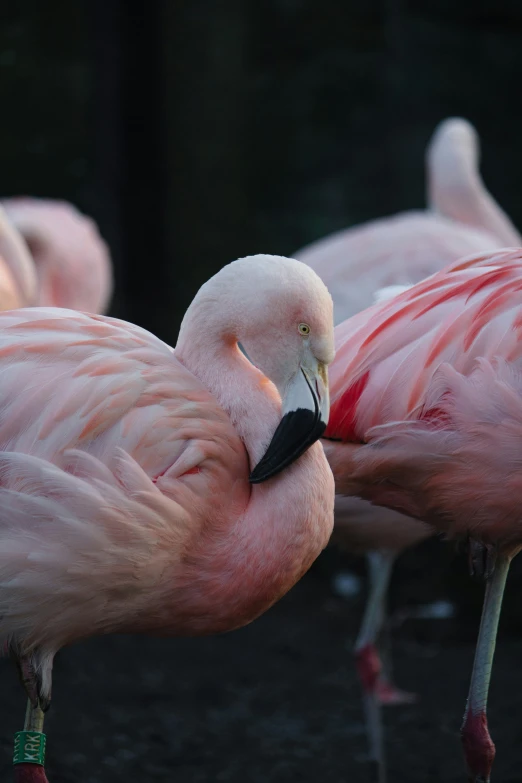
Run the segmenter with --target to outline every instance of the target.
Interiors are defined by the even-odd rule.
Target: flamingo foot
[[[391,682],[384,677],[379,677],[375,687],[375,695],[381,705],[386,706],[392,706],[408,704],[412,704],[418,701],[417,694],[405,691],[398,688]]]
[[[383,666],[378,652],[374,644],[368,644],[356,651],[355,655],[358,674],[363,690],[367,694],[371,694],[382,705],[397,705],[414,703],[417,699],[416,694],[406,692],[399,689],[382,674]]]
[[[495,756],[495,746],[489,734],[486,712],[483,710],[474,715],[469,709],[467,710],[461,730],[461,736],[468,772],[468,779],[470,783],[489,783],[493,763]]]
[[[14,773],[14,783],[49,783],[45,773],[44,767],[34,764],[18,764],[13,767]]]

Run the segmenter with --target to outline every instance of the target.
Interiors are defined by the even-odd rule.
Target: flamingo
[[[320,240],[297,252],[295,257],[311,266],[327,285],[333,297],[335,322],[340,323],[379,299],[388,298],[465,255],[509,245],[522,245],[522,238],[506,215],[485,188],[479,173],[479,138],[473,126],[463,118],[448,118],[437,126],[425,154],[429,209],[407,212],[370,222],[337,233]],[[336,500],[334,539],[342,548],[367,555],[370,589],[360,631],[355,642],[354,653],[363,692],[371,759],[379,766],[380,779],[384,781],[383,741],[379,704],[394,704],[412,701],[413,695],[397,689],[384,673],[376,645],[384,622],[386,594],[396,558],[407,547],[415,545],[434,533],[430,527],[387,509],[376,508],[359,498],[337,496]]]
[[[37,301],[28,304],[63,307],[96,313],[106,312],[112,292],[112,272],[109,252],[93,221],[67,202],[28,198],[13,198],[3,200],[2,204],[8,218],[26,241],[33,257],[38,283]]]
[[[473,126],[463,118],[448,118],[437,126],[428,146],[426,156],[427,191],[429,208],[425,210],[414,210],[375,220],[338,232],[312,243],[292,255],[316,270],[330,290],[334,303],[334,322],[340,323],[373,303],[376,291],[390,286],[416,283],[464,255],[522,244],[522,238],[510,220],[486,189],[479,172],[479,138]]]
[[[327,368],[333,357],[333,303],[325,286],[310,268],[296,260],[260,255],[232,262],[202,286],[184,317],[175,350],[141,328],[116,319],[54,308],[30,308],[0,314],[0,371],[2,378],[0,427],[0,641],[17,662],[28,697],[25,733],[18,738],[17,759],[23,761],[26,736],[33,737],[32,753],[42,735],[43,713],[50,704],[52,661],[58,649],[74,641],[97,634],[133,632],[167,635],[200,635],[233,630],[257,618],[293,586],[327,544],[333,525],[334,482],[319,439],[326,425],[329,408]],[[16,764],[18,782],[46,781],[42,764]],[[239,341],[253,363],[239,350]]]
[[[501,604],[510,561],[522,546],[520,456],[522,430],[522,249],[508,249],[465,258],[400,294],[353,317],[336,328],[336,361],[330,373],[332,404],[324,446],[335,477],[337,492],[362,498],[430,524],[449,535],[470,538],[473,566],[485,575],[487,586],[468,699],[461,733],[469,778],[472,783],[488,783],[495,752],[487,724],[486,705]]]
[[[15,309],[35,303],[37,292],[37,282],[34,264],[26,244],[15,227],[11,223],[4,209],[0,205],[0,310]]]

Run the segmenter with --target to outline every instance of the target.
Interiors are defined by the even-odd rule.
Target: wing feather
[[[202,384],[174,356],[171,348],[143,330],[117,320],[62,310],[37,308],[0,314],[0,642],[23,638],[24,650],[47,644],[59,645],[83,635],[135,626],[137,616],[155,617],[187,547],[211,515],[220,515],[220,507],[243,509],[248,463],[246,452],[229,418]],[[60,612],[56,612],[56,595],[61,595]],[[243,484],[234,479],[245,476]]]

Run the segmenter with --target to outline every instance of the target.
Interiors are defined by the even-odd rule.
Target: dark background
[[[381,0],[163,0],[52,0],[17,0],[0,7],[0,124],[1,194],[66,198],[96,219],[113,255],[117,285],[111,314],[137,322],[174,344],[181,317],[201,282],[237,256],[260,252],[287,254],[326,233],[364,220],[424,204],[423,152],[435,124],[455,113],[472,121],[481,135],[485,183],[520,228],[522,224],[521,146],[522,6],[517,0]],[[350,655],[364,599],[342,600],[330,588],[331,575],[341,566],[363,572],[362,563],[328,551],[290,595],[251,627],[225,637],[203,640],[102,639],[65,650],[56,663],[54,704],[48,719],[48,772],[51,782],[178,781],[365,783],[373,778],[367,763],[359,694]],[[465,557],[434,541],[404,555],[392,583],[392,609],[447,597],[457,604],[456,618],[444,621],[408,620],[393,632],[396,673],[401,685],[421,694],[418,705],[387,710],[390,782],[464,781],[458,734],[468,682],[483,587],[467,581]],[[522,725],[522,650],[517,595],[521,581],[518,567],[510,580],[491,693],[490,724],[498,745],[495,783],[520,780]],[[12,733],[23,724],[24,696],[9,665],[1,665],[0,768],[8,780]]]

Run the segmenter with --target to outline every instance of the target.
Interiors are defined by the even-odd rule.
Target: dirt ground
[[[55,664],[54,699],[47,721],[49,783],[102,783],[166,781],[180,783],[220,781],[239,783],[374,783],[367,760],[362,711],[350,650],[362,609],[362,594],[351,601],[337,597],[331,589],[331,576],[340,566],[365,570],[362,563],[329,550],[291,593],[261,619],[239,632],[210,639],[170,640],[125,637],[99,639],[62,651]],[[453,620],[408,619],[392,631],[396,681],[404,688],[419,693],[418,704],[385,708],[389,783],[464,783],[466,779],[458,735],[472,659],[483,587],[466,578],[464,556],[457,557],[437,542],[428,542],[420,549],[405,553],[396,571],[391,596],[391,614],[423,602],[446,598],[457,602],[458,613]],[[522,570],[518,565],[508,587],[506,611],[502,621],[490,698],[490,728],[497,745],[493,783],[518,783],[522,778],[522,635],[518,615],[518,599]],[[23,726],[24,698],[11,663],[3,662],[0,671],[3,698],[0,731],[0,781],[9,781],[12,733]]]

